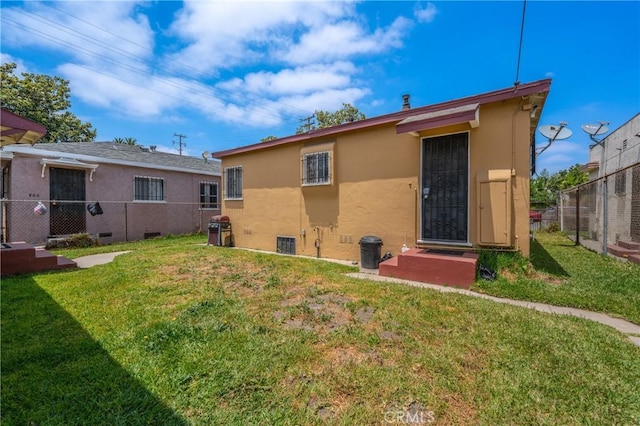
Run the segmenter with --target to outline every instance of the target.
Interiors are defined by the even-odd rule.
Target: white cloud
[[[425,23],[429,23],[433,22],[438,12],[436,6],[432,3],[428,2],[425,8],[423,8],[417,5],[414,11],[414,15],[418,22]]]
[[[301,37],[299,43],[288,48],[285,52],[281,53],[281,57],[287,62],[295,64],[301,64],[318,61],[327,61],[347,58],[355,55],[374,54],[386,51],[391,48],[397,48],[402,46],[402,39],[413,23],[408,18],[399,17],[386,29],[378,29],[372,33],[367,33],[365,29],[356,22],[346,21],[329,24],[313,29]]]
[[[363,70],[355,63],[355,57],[372,56],[400,47],[414,21],[399,16],[387,27],[370,30],[364,17],[356,12],[355,2],[277,1],[234,2],[207,2],[186,0],[174,17],[174,21],[162,36],[174,44],[159,57],[154,56],[155,37],[144,9],[149,4],[137,2],[60,2],[52,3],[28,2],[22,7],[3,7],[3,21],[16,21],[25,26],[25,31],[3,31],[3,39],[27,48],[33,46],[58,57],[57,73],[69,81],[74,98],[117,115],[146,119],[180,120],[182,110],[197,111],[214,120],[254,127],[275,126],[294,122],[315,110],[337,110],[345,103],[355,104],[371,94],[371,90],[357,78]],[[213,76],[217,74],[226,78],[216,81]]]
[[[298,33],[344,16],[353,14],[353,5],[349,2],[301,2],[279,1],[247,2],[217,2],[185,1],[183,9],[177,14],[177,18],[171,27],[171,33],[187,43],[187,47],[168,56],[168,62],[177,66],[189,64],[185,71],[214,72],[221,68],[229,68],[243,64],[253,64],[271,60],[268,54],[273,49],[278,50],[291,43]]]
[[[273,64],[279,61],[295,65],[346,59],[354,55],[379,53],[402,45],[402,41],[413,21],[399,16],[387,29],[368,30],[350,2],[213,2],[187,1],[171,28],[172,33],[186,43],[186,47],[168,56],[166,64],[176,67],[183,65],[185,72],[214,73],[221,69],[229,69],[239,65],[254,64]]]
[[[113,66],[126,66],[132,64],[140,65],[142,60],[151,56],[154,39],[146,16],[137,12],[135,2],[58,2],[49,4],[45,3],[27,2],[25,8],[11,7],[2,9],[3,22],[19,22],[19,31],[4,31],[3,36],[10,42],[26,46],[34,46],[55,50],[85,63],[101,64],[106,60],[112,61]]]
[[[278,72],[267,72],[263,71],[247,74],[243,80],[235,79],[233,83],[235,89],[242,89],[253,94],[276,95],[276,96],[309,93],[317,91],[347,87],[352,84],[351,75],[357,72],[355,66],[348,62],[337,62],[332,64],[303,66],[292,69],[284,69]]]

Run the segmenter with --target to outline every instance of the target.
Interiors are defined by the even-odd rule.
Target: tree
[[[350,104],[343,103],[343,108],[332,113],[327,111],[316,110],[314,114],[317,121],[317,125],[308,125],[306,124],[301,126],[296,129],[296,134],[303,133],[312,130],[336,126],[342,124],[365,119],[367,117],[355,107]]]
[[[115,137],[113,140],[114,143],[131,145],[133,146],[137,145],[137,139],[130,137],[123,138],[119,137]]]
[[[0,103],[2,107],[16,114],[43,125],[47,128],[47,134],[38,142],[43,143],[68,142],[94,142],[97,132],[89,122],[83,122],[67,109],[71,107],[69,82],[57,76],[53,77],[41,74],[22,73],[22,79],[14,75],[16,67],[15,63],[0,64],[1,80]]]
[[[530,182],[531,204],[542,204],[547,205],[555,203],[557,194],[560,191],[574,187],[588,181],[588,174],[584,172],[580,171],[580,164],[575,164],[567,170],[562,170],[550,176],[546,169],[542,170],[536,178],[532,178]]]
[[[265,137],[260,140],[260,142],[267,142],[278,139],[278,137],[272,135],[268,135],[270,136]]]

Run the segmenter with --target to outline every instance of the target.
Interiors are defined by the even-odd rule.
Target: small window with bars
[[[224,168],[225,189],[224,198],[227,200],[241,200],[243,197],[243,171],[242,166],[235,166],[235,167]]]
[[[200,205],[202,209],[218,209],[218,184],[211,182],[200,182]]]
[[[331,183],[330,156],[330,152],[326,151],[324,152],[320,152],[304,154],[302,161],[302,182],[303,186],[322,185],[326,185]]]
[[[142,176],[134,176],[134,201],[165,201],[165,183],[163,178],[158,178]]]
[[[624,196],[626,193],[626,170],[624,170],[616,173],[615,178],[615,183],[614,187],[615,191],[615,194],[619,196]]]
[[[296,241],[295,237],[277,236],[276,247],[276,252],[279,253],[294,255],[296,254]]]

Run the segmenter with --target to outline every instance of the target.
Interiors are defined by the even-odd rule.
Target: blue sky
[[[400,110],[404,93],[411,94],[411,105],[416,107],[512,86],[515,82],[523,2],[402,1],[330,2],[255,1],[251,2],[160,1],[142,2],[74,2],[1,1],[1,61],[18,63],[20,71],[60,76],[70,81],[73,113],[96,127],[99,141],[131,136],[144,146],[157,145],[160,150],[177,150],[175,134],[186,134],[184,154],[198,156],[204,151],[215,151],[255,143],[267,135],[286,136],[294,133],[301,120],[317,110],[334,111],[349,102],[370,117]],[[557,124],[566,121],[574,136],[553,145],[538,158],[538,170],[558,171],[588,160],[589,137],[580,128],[581,124],[609,121],[611,131],[623,124],[640,110],[640,1],[566,2],[527,1],[519,79],[522,83],[550,77],[554,82],[539,124]],[[538,144],[543,145],[546,139],[537,134]]]

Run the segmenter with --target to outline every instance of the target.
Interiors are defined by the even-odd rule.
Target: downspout
[[[516,232],[515,207],[513,199],[515,193],[514,186],[516,183],[515,179],[516,175],[515,162],[516,164],[516,122],[517,114],[524,111],[524,106],[520,100],[517,108],[514,112],[512,118],[512,131],[511,146],[512,150],[511,155],[511,169],[510,174],[513,179],[511,183],[512,195],[510,202],[510,213],[512,216],[511,225],[512,229],[511,230],[516,250],[519,250],[519,237]],[[530,199],[529,204],[530,206]]]

